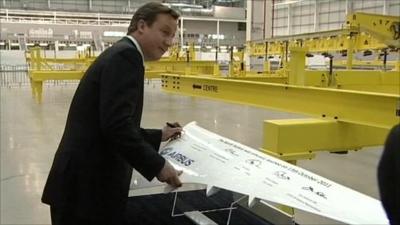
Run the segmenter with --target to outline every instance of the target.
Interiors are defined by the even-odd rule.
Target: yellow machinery
[[[270,70],[270,63],[267,59],[264,66],[264,72],[261,77],[269,77],[275,74],[277,76],[284,77],[287,79],[281,79],[282,83],[296,83],[301,85],[325,87],[327,86],[342,89],[347,89],[367,91],[375,91],[389,93],[399,93],[398,73],[400,66],[400,62],[397,55],[397,60],[393,61],[387,61],[387,54],[392,53],[399,54],[400,41],[399,36],[400,22],[398,17],[392,16],[386,16],[363,13],[356,13],[348,16],[345,29],[289,36],[285,36],[269,39],[259,42],[252,42],[248,43],[248,52],[250,56],[267,58],[273,55],[279,55],[281,59],[281,69],[274,72]],[[342,67],[346,70],[326,71],[305,70],[300,79],[287,80],[292,69],[303,69],[293,67],[298,64],[302,68],[303,62],[295,63],[296,59],[293,59],[294,53],[298,55],[300,51],[309,56],[315,53],[323,54],[332,61],[331,67]],[[354,60],[354,56],[355,52],[362,52],[372,54],[373,52],[378,53],[378,57],[372,61],[366,61]],[[340,53],[347,57],[346,61],[341,59],[337,60],[329,53],[333,52]],[[364,71],[362,72],[354,70],[356,67],[363,68],[369,67],[374,69],[379,68],[381,72],[373,71]],[[303,60],[301,56],[298,60]],[[368,76],[363,76],[365,72]],[[289,66],[289,57],[291,62]]]
[[[43,82],[47,80],[80,80],[89,65],[93,62],[95,58],[91,55],[89,51],[79,52],[76,58],[47,58],[43,56],[40,47],[32,48],[26,53],[26,59],[29,66],[29,77],[31,82],[32,94],[36,101],[39,103],[42,101],[42,96]]]
[[[32,92],[33,96],[38,103],[41,103],[42,99],[43,82],[47,80],[79,80],[81,78],[88,67],[95,59],[88,51],[80,53],[74,58],[49,58],[44,56],[40,48],[31,48],[26,54],[26,58],[29,65],[29,75],[31,82]],[[160,78],[160,74],[167,73],[175,73],[189,75],[207,75],[220,76],[219,65],[216,61],[203,61],[195,60],[194,47],[192,43],[183,55],[181,55],[178,48],[174,47],[170,50],[169,57],[162,58],[160,61],[146,62],[145,69],[146,67],[145,76],[147,79]]]
[[[399,66],[389,71],[384,69],[382,61],[381,70],[353,70],[353,52],[366,50],[387,51],[399,51],[399,17],[385,16],[361,13],[356,13],[347,17],[348,28],[338,31],[333,31],[288,37],[269,39],[262,43],[250,43],[250,53],[254,56],[262,56],[278,54],[285,60],[280,73],[271,73],[263,79],[261,75],[259,83],[255,77],[235,74],[228,79],[166,74],[162,75],[162,87],[165,91],[204,97],[256,106],[306,114],[313,117],[308,119],[284,120],[274,120],[264,121],[264,141],[261,150],[269,154],[294,163],[299,159],[312,159],[317,151],[326,151],[335,152],[360,149],[366,146],[382,145],[387,133],[391,127],[400,122],[400,79]],[[329,70],[306,70],[306,54],[318,52],[343,52],[345,49],[347,53],[346,69],[334,71],[332,65]]]
[[[280,55],[282,62],[278,71],[272,71],[266,62],[264,74],[253,74],[236,65],[244,62],[239,58],[236,63],[232,60],[228,79],[166,74],[162,75],[162,89],[169,92],[209,98],[243,104],[304,114],[312,117],[305,119],[273,120],[264,121],[264,136],[261,151],[294,164],[300,159],[312,159],[318,151],[345,153],[349,150],[359,150],[367,146],[375,146],[383,144],[389,130],[396,124],[400,123],[400,81],[399,60],[388,63],[385,58],[390,50],[399,54],[400,36],[400,17],[385,16],[361,13],[356,13],[348,16],[346,29],[341,30],[269,39],[262,42],[248,44],[250,56],[262,56],[266,58],[271,55]],[[330,60],[329,70],[306,70],[306,56],[312,53],[324,53]],[[383,52],[383,60],[379,62],[358,62],[352,59],[355,52],[372,51]],[[333,58],[328,52],[339,52],[348,56],[341,64],[345,69],[333,69]],[[357,70],[353,68],[357,65],[366,66],[362,63],[376,66],[380,70]],[[290,214],[294,213],[293,209],[282,206],[282,209]],[[388,65],[393,67],[390,71]]]
[[[265,121],[263,151],[294,163],[298,159],[314,157],[316,151],[336,151],[352,149],[359,149],[364,146],[381,145],[389,128],[398,122],[400,83],[399,66],[395,66],[392,70],[387,70],[382,60],[381,70],[353,70],[353,54],[358,51],[399,51],[399,17],[394,17],[360,13],[356,13],[347,17],[347,29],[276,38],[257,43],[249,43],[248,50],[252,56],[266,56],[278,54],[283,59],[281,69],[274,72],[270,71],[265,75],[252,74],[244,70],[243,52],[231,53],[230,69],[226,78],[220,76],[218,63],[214,61],[195,61],[194,46],[190,45],[185,54],[181,55],[177,47],[171,49],[169,58],[156,62],[146,63],[146,78],[155,78],[162,74],[162,86],[165,91],[213,98],[257,106],[301,113],[315,117],[313,119],[299,120]],[[44,59],[38,49],[32,49],[28,58],[30,65],[29,75],[32,82],[32,91],[37,101],[41,101],[42,84],[45,79],[80,79],[87,67],[95,58],[86,55],[72,59]],[[329,70],[307,70],[305,64],[307,54],[314,53],[344,52],[348,55],[345,64],[347,69],[337,70],[331,66]],[[63,64],[64,69],[54,69],[57,64]],[[396,60],[392,65],[399,65],[399,60]]]
[[[157,61],[146,62],[146,70],[145,75],[147,79],[160,78],[161,74],[166,73],[174,73],[188,75],[205,75],[220,76],[219,65],[216,61],[196,60],[195,53],[194,44],[192,43],[188,45],[182,55],[181,49],[176,45],[169,49],[169,56]]]
[[[163,61],[191,61],[196,60],[195,53],[194,45],[195,44],[191,43],[187,45],[187,47],[183,53],[183,55],[181,49],[178,44],[173,45],[168,51],[168,57],[164,57],[160,60]]]
[[[366,146],[382,145],[390,128],[400,122],[400,64],[399,59],[390,62],[385,58],[389,52],[399,53],[400,43],[400,19],[397,17],[358,13],[347,16],[346,29],[268,39],[261,42],[248,43],[247,48],[249,56],[261,56],[267,58],[273,55],[279,55],[282,61],[278,70],[273,71],[267,59],[262,75],[244,70],[243,52],[232,53],[228,76],[224,78],[220,76],[218,63],[214,61],[196,62],[192,47],[182,56],[178,48],[172,48],[168,59],[146,64],[146,78],[153,78],[161,76],[162,89],[169,92],[209,98],[249,105],[305,114],[311,117],[306,119],[280,120],[264,120],[264,138],[261,151],[293,163],[300,159],[313,159],[317,151],[344,152],[351,150],[358,150]],[[30,74],[34,94],[40,102],[41,81],[52,78],[59,72],[43,71],[49,61],[43,61],[39,53],[31,53],[31,67]],[[313,53],[325,54],[330,61],[329,69],[319,70],[306,69],[306,57]],[[78,59],[70,61],[76,66],[67,77],[79,79],[92,58]],[[382,53],[381,61],[367,62],[354,60],[354,54],[361,51],[373,51]],[[355,66],[372,65],[380,70],[356,70]],[[340,53],[348,57],[344,60],[333,60],[332,52]],[[345,69],[334,69],[334,65],[343,67]]]

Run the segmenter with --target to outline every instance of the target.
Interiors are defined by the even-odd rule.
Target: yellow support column
[[[290,71],[289,76],[289,84],[294,85],[304,86],[305,84],[305,64],[306,62],[305,57],[307,50],[306,48],[300,47],[292,47],[291,49],[290,47],[291,56],[289,66]]]
[[[185,69],[185,73],[183,74],[187,75],[191,75],[191,66],[189,62],[187,64],[186,62]]]
[[[263,69],[264,73],[270,73],[271,69],[270,64],[270,62],[268,58],[268,53],[269,43],[267,42],[265,42],[265,53],[264,60]]]
[[[352,69],[353,55],[354,38],[352,34],[350,34],[350,36],[348,38],[348,42],[347,59],[346,68],[347,70],[351,70]]]
[[[31,72],[29,72],[29,78],[31,86],[31,88],[32,98],[35,99],[35,91],[33,83],[33,80],[31,76]]]
[[[230,64],[229,62],[228,69],[228,76],[231,77],[235,77],[234,68],[234,66],[232,62]]]
[[[213,70],[213,76],[220,76],[220,72],[219,65],[218,63],[214,63]]]
[[[32,86],[32,90],[34,95],[33,95],[36,101],[36,102],[40,104],[42,101],[42,93],[43,85],[43,81],[38,81],[32,80],[31,84]]]
[[[395,66],[393,70],[396,71],[400,71],[400,61],[396,61],[398,62],[395,62]]]
[[[271,69],[270,62],[267,58],[264,62],[263,66],[265,74],[266,73],[270,73],[271,71]]]

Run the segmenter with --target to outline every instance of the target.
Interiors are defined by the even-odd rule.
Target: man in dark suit
[[[385,143],[384,150],[379,163],[378,168],[378,181],[381,200],[391,225],[396,225],[400,224],[400,124],[393,127],[389,134]]]
[[[151,181],[154,177],[175,187],[179,187],[181,183],[178,177],[180,173],[173,168],[158,152],[160,143],[178,135],[181,131],[181,127],[166,126],[162,130],[148,129],[142,129],[140,125],[143,104],[144,70],[143,62],[147,60],[159,60],[171,45],[176,32],[178,15],[175,11],[159,3],[149,3],[136,10],[128,30],[128,35],[102,53],[88,69],[80,82],[72,101],[69,112],[64,133],[55,156],[54,161],[42,197],[43,202],[50,205],[52,225],[120,225],[125,224],[125,210],[133,167],[147,179]]]

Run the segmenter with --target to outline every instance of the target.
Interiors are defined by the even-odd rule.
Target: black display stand
[[[183,215],[184,212],[193,211],[207,211],[202,213],[218,224],[223,225],[227,224],[230,211],[221,209],[225,208],[230,208],[234,200],[231,192],[225,190],[221,190],[217,193],[207,198],[204,190],[180,192],[176,195],[175,193],[149,195],[143,196],[130,197],[128,203],[128,217],[129,225],[192,225],[194,224],[190,219]],[[239,205],[235,204],[230,216],[229,221],[229,225],[272,225],[271,223],[257,216],[247,209]],[[175,206],[173,211],[174,204]]]

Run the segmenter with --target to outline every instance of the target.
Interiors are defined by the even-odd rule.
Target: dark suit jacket
[[[390,221],[392,225],[396,224],[400,224],[400,124],[392,129],[387,138],[384,149],[378,168],[378,173],[379,189],[382,203],[384,207]]]
[[[104,220],[122,217],[125,209],[133,167],[149,180],[153,179],[163,167],[165,160],[157,153],[161,140],[161,130],[146,130],[140,128],[143,104],[144,69],[142,57],[133,42],[125,37],[101,54],[89,68],[81,80],[72,101],[69,112],[64,133],[55,156],[54,161],[42,197],[42,201],[53,206],[71,205],[79,215]]]

